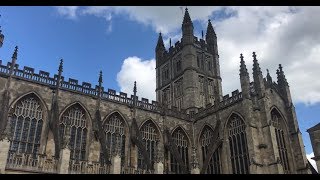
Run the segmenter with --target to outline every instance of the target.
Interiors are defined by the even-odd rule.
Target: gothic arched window
[[[108,156],[110,161],[113,154],[113,153],[119,145],[119,144],[116,143],[120,143],[121,153],[121,164],[124,164],[125,158],[125,141],[126,137],[125,132],[125,123],[123,119],[120,115],[119,113],[114,113],[108,117],[103,126],[104,131],[106,134],[106,148],[109,156]],[[119,139],[116,138],[118,137]]]
[[[183,163],[183,165],[179,164],[172,153],[170,153],[171,171],[172,172],[178,173],[182,173],[182,167],[180,166],[185,166],[185,168],[188,172],[189,169],[188,148],[189,145],[187,136],[181,128],[178,128],[173,132],[172,137],[173,141],[175,144],[182,159]]]
[[[228,127],[228,137],[230,149],[230,156],[232,168],[234,174],[248,174],[249,172],[249,155],[247,145],[246,130],[245,132],[246,127],[242,119],[238,116],[234,114],[230,117]]]
[[[70,136],[69,147],[71,151],[70,154],[70,159],[73,160],[77,161],[81,160],[85,160],[86,154],[87,137],[88,133],[88,124],[84,109],[78,104],[75,104],[67,109],[63,114],[61,117],[59,131],[61,142],[62,144],[65,136],[66,135],[67,127],[68,126],[70,130],[69,131]]]
[[[276,138],[277,142],[278,150],[282,166],[283,166],[284,172],[285,173],[290,173],[290,169],[289,165],[288,156],[286,145],[285,137],[285,133],[284,128],[285,130],[284,122],[280,114],[277,110],[273,109],[271,113],[271,123],[272,125],[275,129]]]
[[[215,143],[215,142],[217,139],[218,138],[213,136],[213,131],[210,127],[206,126],[205,126],[202,133],[200,138],[200,142],[202,153],[202,159],[203,163],[205,162],[207,155],[207,153],[211,150],[209,150],[211,143]],[[209,162],[206,172],[206,174],[220,174],[221,172],[221,167],[220,154],[221,149],[219,146],[216,151],[213,154]]]
[[[43,119],[43,110],[41,107],[40,102],[38,98],[32,95],[28,95],[17,102],[17,104],[15,105],[13,114],[10,120],[11,126],[11,132],[13,136],[13,139],[10,144],[10,150],[20,154],[21,153],[26,153],[33,154],[34,158],[39,152],[40,142],[42,129],[44,120]]]
[[[152,166],[155,162],[155,153],[157,153],[157,149],[159,142],[159,136],[158,131],[155,125],[152,121],[147,121],[140,129],[140,133],[143,141],[150,160],[151,160],[151,164]],[[138,151],[138,168],[145,168],[145,164],[143,160],[143,157],[139,149]],[[150,167],[153,168],[153,167],[154,166]]]

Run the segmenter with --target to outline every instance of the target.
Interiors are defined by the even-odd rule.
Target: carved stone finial
[[[61,75],[61,74],[63,71],[63,59],[61,59],[60,62],[58,71],[60,75]]]
[[[102,73],[102,71],[100,71],[99,76],[99,81],[98,79],[99,85],[100,87],[100,85],[103,81],[102,76],[103,78]]]
[[[18,47],[19,46],[15,46],[15,48],[14,52],[12,56],[12,59],[17,59]]]
[[[254,59],[255,61],[256,59],[256,53],[254,51],[252,56]]]
[[[133,90],[134,94],[138,93],[137,92],[136,80],[135,82],[134,80],[134,86]],[[135,96],[136,96],[137,95],[135,95]]]

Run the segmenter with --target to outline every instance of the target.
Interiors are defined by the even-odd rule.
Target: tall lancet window
[[[86,150],[88,131],[88,123],[85,111],[79,104],[75,104],[70,107],[65,111],[61,117],[60,122],[59,132],[61,140],[66,138],[65,137],[67,132],[68,127],[69,129],[70,136],[69,147],[71,151],[70,154],[70,159],[76,161],[82,160],[81,161],[85,160],[86,156]]]
[[[275,109],[273,109],[271,113],[271,117],[272,119],[271,123],[272,125],[275,129],[276,138],[277,142],[278,150],[282,166],[283,166],[284,172],[285,173],[290,173],[290,168],[289,166],[288,155],[286,146],[285,133],[286,135],[284,122],[279,112]]]
[[[20,153],[24,153],[33,154],[34,158],[39,152],[40,142],[42,129],[44,120],[43,119],[43,110],[37,97],[33,95],[29,95],[19,100],[15,105],[13,114],[10,120],[11,126],[11,132],[13,136],[13,140],[10,143],[10,150],[20,154]]]
[[[213,137],[213,131],[210,127],[206,126],[205,126],[203,130],[200,138],[200,142],[202,154],[202,159],[203,163],[204,163],[207,157],[211,143],[215,143],[215,142],[217,139],[217,137]],[[206,174],[220,174],[221,172],[221,163],[220,156],[221,146],[219,146],[210,159],[206,172]]]
[[[125,138],[126,140],[125,131],[125,123],[123,119],[120,115],[119,113],[112,113],[107,119],[104,123],[103,127],[106,137],[106,147],[109,159],[111,162],[111,156],[112,158],[114,152],[118,149],[115,148],[122,148],[120,149],[121,155],[120,153],[121,159],[121,164],[124,165],[125,159]]]
[[[148,121],[141,127],[140,132],[141,136],[143,141],[145,145],[146,151],[150,160],[151,160],[151,167],[153,170],[153,165],[155,162],[155,154],[157,153],[157,149],[159,142],[159,136],[158,131],[155,125],[152,121]],[[138,168],[142,168],[141,169],[145,168],[145,163],[143,159],[143,156],[140,150],[138,150]]]
[[[183,165],[188,172],[189,170],[189,164],[188,149],[189,143],[187,136],[181,128],[178,128],[173,132],[172,137],[173,141],[175,144],[178,150],[180,156],[183,162],[182,163],[184,164],[179,164],[176,159],[173,153],[171,151],[170,156],[171,154],[170,159],[171,165],[170,163],[171,171],[171,172],[178,173],[176,174],[182,173],[182,167]]]
[[[234,114],[230,117],[228,127],[228,132],[229,138],[228,136],[230,151],[230,156],[233,174],[248,174],[249,172],[249,155],[247,145],[246,130],[245,132],[246,127],[243,120],[238,116]]]

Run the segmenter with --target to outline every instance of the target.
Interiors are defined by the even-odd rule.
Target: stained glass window
[[[233,174],[248,174],[249,172],[249,155],[248,151],[246,135],[246,130],[245,132],[246,127],[242,119],[238,116],[234,114],[230,117],[228,126],[229,134],[229,138],[230,156]]]
[[[177,128],[172,135],[172,138],[177,147],[179,153],[181,157],[184,164],[182,165],[179,164],[172,153],[170,153],[171,155],[170,159],[171,163],[171,172],[177,173],[182,173],[182,167],[180,166],[185,166],[185,168],[188,172],[189,169],[188,148],[189,145],[187,137],[183,130],[181,128]]]
[[[156,153],[159,142],[159,135],[157,129],[155,125],[152,121],[148,121],[141,127],[140,131],[142,138],[143,141],[145,145],[146,150],[148,154],[148,156],[151,161],[152,169],[155,162],[155,153]],[[140,151],[138,151],[138,168],[145,168],[145,164],[143,160],[143,157]]]
[[[213,143],[215,142],[217,137],[213,137],[213,131],[210,127],[206,126],[205,126],[202,133],[200,139],[200,143],[202,152],[202,156],[203,164],[206,159],[211,143]],[[220,154],[221,148],[219,147],[213,154],[209,162],[207,169],[206,174],[220,174],[221,172],[221,167]]]
[[[18,101],[14,108],[14,112],[10,120],[11,126],[11,132],[13,135],[13,140],[10,144],[10,150],[19,153],[26,153],[33,154],[34,158],[39,152],[41,135],[43,124],[43,111],[40,104],[39,99],[34,96],[30,95]]]
[[[81,160],[85,160],[86,154],[87,136],[87,132],[88,124],[84,109],[78,104],[75,104],[67,109],[63,114],[60,120],[60,128],[59,128],[61,143],[63,143],[62,139],[64,139],[66,133],[67,127],[66,129],[67,124],[70,128],[70,142],[69,147],[71,151],[70,154],[70,159],[73,160],[77,161]]]
[[[277,110],[273,109],[271,113],[272,120],[271,121],[272,126],[274,126],[275,130],[276,137],[279,155],[280,156],[280,160],[284,170],[284,173],[290,173],[290,169],[289,165],[288,156],[286,145],[285,136],[284,126],[284,122],[280,114]]]

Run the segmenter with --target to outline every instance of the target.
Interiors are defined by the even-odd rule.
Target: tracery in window
[[[109,157],[108,155],[110,162],[113,155],[113,153],[119,146],[120,145],[116,143],[120,143],[121,153],[120,152],[121,160],[121,164],[123,165],[125,161],[125,145],[126,137],[125,122],[121,115],[119,113],[115,112],[116,113],[111,114],[104,123],[103,127],[104,131],[106,134],[106,147]],[[100,154],[100,160],[104,160],[101,157],[104,157]],[[120,139],[115,139],[118,138]]]
[[[203,129],[202,133],[200,137],[200,142],[202,154],[202,159],[203,163],[205,162],[207,155],[207,154],[210,150],[210,144],[215,142],[217,139],[217,137],[213,137],[213,131],[210,127],[206,125]],[[206,174],[220,174],[221,172],[221,163],[220,158],[221,150],[220,146],[213,154],[209,162],[208,166],[206,170]]]
[[[140,129],[140,133],[146,149],[146,151],[151,162],[151,168],[153,168],[153,164],[155,163],[155,153],[157,153],[157,150],[159,142],[159,134],[157,129],[154,123],[150,120],[149,119]],[[145,168],[145,164],[147,164],[144,162],[142,154],[140,150],[138,150],[138,168],[142,168],[141,169]]]
[[[229,120],[228,129],[228,136],[230,151],[230,156],[233,174],[248,174],[249,172],[249,156],[247,144],[246,131],[245,132],[246,127],[242,119],[237,115],[233,114],[230,118]]]
[[[10,150],[20,154],[20,153],[24,153],[33,154],[33,158],[39,153],[41,134],[44,120],[43,119],[43,110],[40,104],[40,100],[34,95],[28,95],[21,99],[16,103],[12,117],[10,119],[10,129],[14,139],[10,143]]]
[[[176,145],[179,153],[183,162],[183,165],[180,165],[175,158],[171,152],[170,155],[170,164],[171,172],[178,173],[176,174],[182,173],[182,167],[180,166],[184,166],[187,171],[189,171],[188,147],[189,145],[187,136],[181,128],[179,127],[173,132],[172,137],[173,141]]]
[[[285,133],[284,128],[285,130],[284,122],[282,117],[279,112],[275,109],[274,108],[271,112],[271,123],[272,125],[275,129],[276,138],[277,142],[278,150],[280,158],[280,160],[284,170],[284,173],[290,173],[290,168],[289,164],[287,148],[286,149]]]
[[[200,76],[199,74],[198,79],[199,94],[199,98],[200,104],[201,106],[205,106],[205,98],[204,86],[205,82],[204,84],[205,79],[204,81],[204,76]]]
[[[167,104],[168,106],[171,102],[170,89],[170,86],[166,87],[162,92],[162,97],[163,103]]]
[[[212,79],[208,79],[208,90],[209,102],[212,104],[214,104],[214,87],[213,80]]]
[[[174,83],[174,93],[175,101],[175,105],[178,109],[179,111],[182,107],[183,89],[183,78],[181,78],[175,82]]]
[[[70,139],[69,143],[70,153],[70,159],[73,160],[77,161],[81,160],[82,161],[86,159],[86,150],[87,142],[88,126],[87,117],[85,113],[85,111],[81,105],[77,103],[68,108],[62,115],[60,120],[59,131],[61,143],[63,143],[62,139],[63,140],[67,132],[66,132],[68,128],[66,127],[69,127]]]

